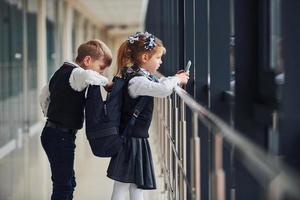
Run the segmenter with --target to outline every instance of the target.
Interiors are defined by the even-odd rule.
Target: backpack
[[[103,101],[100,90],[100,86],[94,85],[90,85],[87,89],[87,93],[85,109],[86,127],[86,135],[90,145],[92,151],[95,156],[102,157],[111,157],[117,154],[122,147],[124,142],[124,138],[126,135],[130,135],[130,130],[133,126],[134,128],[135,120],[143,109],[146,104],[148,97],[144,96],[140,98],[135,108],[135,111],[132,116],[127,126],[124,130],[122,134],[119,133],[119,126],[121,117],[121,113],[123,98],[123,89],[126,82],[126,79],[114,76],[113,81],[114,83],[111,91],[107,95],[106,101]]]

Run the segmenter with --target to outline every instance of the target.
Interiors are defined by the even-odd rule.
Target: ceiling
[[[111,29],[129,29],[133,28],[142,29],[144,25],[144,21],[148,4],[148,0],[80,0],[80,2],[86,6],[92,12],[94,16],[97,16],[98,20],[101,20],[101,24]]]

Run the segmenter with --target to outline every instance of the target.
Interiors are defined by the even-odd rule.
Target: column
[[[75,48],[74,50],[75,52],[80,45],[81,44],[85,41],[84,34],[84,22],[85,20],[83,16],[79,14],[78,14],[76,22],[73,23],[76,23],[75,28],[76,26],[75,43]]]
[[[37,90],[38,94],[39,94],[43,86],[46,84],[47,80],[47,67],[46,48],[47,50],[46,41],[46,0],[38,0],[37,21],[37,72]],[[42,112],[38,112],[38,119],[43,119],[43,117]],[[37,109],[40,110],[40,108]]]
[[[68,3],[66,3],[64,9],[64,16],[65,22],[64,20],[63,41],[63,59],[66,60],[73,60],[72,55],[73,50],[72,49],[72,33],[73,15],[73,10],[70,4]]]

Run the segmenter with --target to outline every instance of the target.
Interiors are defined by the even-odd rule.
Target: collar
[[[72,65],[76,67],[80,67],[78,64],[72,61],[65,61],[64,64],[67,64]]]
[[[140,68],[140,70],[144,75],[144,76],[150,80],[151,81],[153,81],[158,82],[157,78],[148,71],[146,69],[142,68]]]
[[[150,72],[149,72],[145,69],[144,68],[140,68],[141,71],[148,76],[151,75]]]

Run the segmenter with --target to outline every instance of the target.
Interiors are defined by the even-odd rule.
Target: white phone
[[[191,63],[190,59],[187,63],[187,64],[185,68],[185,72],[189,72],[191,64]]]

